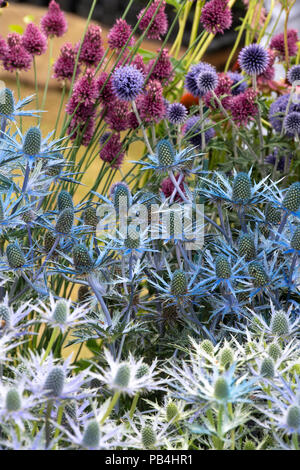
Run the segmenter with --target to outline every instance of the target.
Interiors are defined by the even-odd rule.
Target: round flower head
[[[67,24],[64,13],[61,10],[59,4],[55,0],[51,0],[47,13],[42,17],[41,22],[41,28],[44,34],[48,37],[55,37],[53,36],[59,37],[63,36],[67,30]]]
[[[229,107],[232,114],[232,117],[237,126],[247,125],[249,120],[257,115],[258,111],[258,107],[255,101],[256,99],[256,94],[253,88],[249,88],[244,92],[232,97],[229,104]]]
[[[163,89],[161,83],[157,80],[150,80],[147,86],[146,92],[139,96],[137,100],[137,108],[139,113],[142,120],[146,122],[158,122],[165,116],[166,112],[165,101],[163,95]]]
[[[45,53],[47,49],[47,38],[34,23],[29,23],[22,38],[22,43],[26,50],[32,55],[41,55]]]
[[[125,46],[128,40],[128,46],[132,46],[134,43],[134,37],[130,37],[132,33],[132,29],[130,25],[123,19],[117,19],[113,27],[111,28],[107,37],[108,43],[110,48],[115,49],[121,49]]]
[[[169,83],[173,76],[173,66],[169,54],[168,49],[165,48],[161,50],[157,50],[158,58],[153,59],[149,61],[148,66],[148,71],[150,74],[149,80],[158,80],[165,85]]]
[[[144,83],[144,76],[140,70],[133,66],[122,66],[117,68],[114,72],[112,78],[112,87],[115,94],[120,100],[127,101],[131,101],[135,100],[142,90]]]
[[[7,36],[7,49],[3,61],[3,65],[6,70],[12,72],[25,70],[25,71],[29,70],[32,63],[32,56],[25,48],[22,43],[22,37],[16,33],[12,33]]]
[[[243,48],[239,55],[239,63],[242,69],[249,75],[260,75],[266,70],[269,63],[269,55],[267,51],[263,47],[258,44],[252,44]]]
[[[200,90],[198,86],[197,79],[200,74],[204,72],[215,72],[215,70],[213,66],[204,62],[200,62],[200,63],[192,66],[187,74],[185,78],[185,85],[186,89],[194,96],[197,97],[201,97],[206,93],[204,93]]]
[[[100,151],[100,159],[112,165],[115,169],[120,167],[123,161],[125,153],[123,150],[122,143],[120,140],[120,134],[118,133],[113,134],[107,133],[105,139],[102,143]]]
[[[149,27],[146,34],[147,38],[152,39],[161,39],[161,36],[165,35],[167,31],[168,27],[168,22],[167,17],[165,12],[165,8],[166,2],[159,0],[154,0],[148,9],[142,9],[138,16],[139,21],[139,27],[143,32]],[[150,21],[151,24],[149,28]]]
[[[183,104],[179,103],[173,103],[168,106],[166,116],[170,123],[176,125],[180,125],[184,123],[186,121],[187,117],[187,110],[186,108]]]
[[[228,75],[232,81],[233,82],[232,85],[231,91],[232,95],[238,95],[246,90],[248,86],[247,83],[242,75],[236,72],[228,72]]]
[[[300,65],[294,65],[294,66],[290,68],[288,72],[287,77],[290,83],[292,84],[296,81],[300,81]]]
[[[290,112],[286,117],[284,121],[284,127],[288,134],[299,135],[300,131],[300,112]]]
[[[206,30],[213,34],[219,33],[223,34],[225,30],[230,28],[232,23],[232,16],[231,11],[228,6],[228,0],[211,0],[204,5],[202,9],[200,21],[203,25]]]
[[[201,94],[205,94],[210,91],[214,90],[217,87],[218,83],[218,76],[216,72],[214,71],[205,71],[201,73],[197,77],[196,81]]]

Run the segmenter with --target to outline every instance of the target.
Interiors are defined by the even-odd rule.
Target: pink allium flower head
[[[139,24],[139,28],[143,31],[145,31],[149,25],[150,22],[152,21],[151,25],[147,33],[147,37],[150,39],[159,39],[166,34],[168,27],[168,22],[165,10],[166,1],[160,2],[160,0],[154,0],[151,6],[145,12],[145,9],[142,9],[137,18],[141,20]]]
[[[29,70],[31,66],[32,62],[32,57],[30,53],[26,50],[22,44],[22,37],[16,33],[12,33],[7,36],[7,48],[4,54],[3,62],[4,68],[8,71],[12,72],[25,70]]]
[[[76,53],[72,44],[67,41],[62,47],[60,51],[60,55],[54,65],[54,72],[53,77],[59,80],[72,80],[73,75],[75,66],[76,58]],[[77,66],[76,75],[76,79],[80,72],[80,68],[81,67]]]
[[[83,41],[80,53],[79,60],[85,64],[89,66],[97,66],[104,54],[104,50],[102,42],[102,30],[100,26],[96,25],[89,25],[87,32]],[[77,47],[79,48],[79,43]]]
[[[161,190],[165,196],[166,198],[171,197],[175,188],[174,184],[173,183],[169,177],[167,178],[165,178],[161,183]],[[179,185],[179,186],[183,193],[185,193],[184,185],[184,181],[181,181]],[[174,200],[177,201],[182,201],[182,199],[180,195],[179,195],[177,191]],[[175,177],[177,182],[178,180],[180,175],[179,175]]]
[[[41,22],[41,28],[44,34],[48,37],[61,37],[66,33],[67,29],[67,24],[64,13],[61,10],[59,4],[55,0],[51,0],[48,9],[47,13],[42,17]]]
[[[132,65],[133,65],[139,70],[143,73],[144,76],[148,75],[147,74],[147,69],[145,64],[144,63],[143,58],[141,55],[137,54],[132,61]]]
[[[26,50],[33,56],[37,55],[41,55],[45,53],[47,49],[47,38],[34,23],[28,24],[24,34],[22,38],[22,43]]]
[[[130,112],[129,114],[128,121],[129,125],[128,126],[129,128],[134,130],[138,128],[139,126],[139,124],[136,116],[134,112]]]
[[[105,118],[105,122],[114,130],[118,132],[125,130],[129,127],[129,103],[119,100],[114,100],[110,106],[108,106],[107,112]]]
[[[94,76],[94,71],[91,69],[87,69],[84,76],[83,76],[75,83],[71,99],[75,105],[79,104],[83,104],[85,106],[93,105],[98,97],[98,91],[97,82]]]
[[[231,78],[227,74],[223,73],[218,73],[218,84],[214,91],[218,98],[220,98],[223,106],[226,110],[230,106],[231,98],[231,89],[233,82]],[[204,97],[205,104],[213,109],[218,109],[218,105],[212,97],[212,92],[208,92]]]
[[[3,60],[6,54],[8,47],[7,49],[7,44],[5,40],[5,39],[0,36],[0,60]]]
[[[166,108],[164,99],[163,94],[163,90],[162,86],[160,82],[156,80],[150,80],[147,87],[146,92],[138,98],[137,103],[137,107],[140,114],[141,119],[146,122],[159,122],[166,114]]]
[[[133,35],[129,41],[129,38],[132,33],[132,29],[130,25],[123,19],[117,19],[113,27],[111,28],[107,37],[109,46],[112,49],[122,49],[126,44],[128,40],[128,46],[132,46],[135,43]]]
[[[244,92],[236,96],[233,96],[231,100],[230,107],[233,119],[238,126],[243,125],[247,125],[249,120],[257,115],[258,109],[257,105],[255,102],[256,97],[256,93],[251,87]]]
[[[110,77],[108,80],[108,73],[104,72],[102,72],[98,78],[97,82],[98,92],[98,97],[101,103],[105,105],[106,106],[112,103],[115,99],[115,97],[112,88],[111,81]]]
[[[273,37],[270,44],[270,48],[276,51],[278,55],[282,58],[285,57],[285,52],[284,33],[279,33]],[[298,48],[297,43],[299,40],[297,30],[292,29],[287,31],[288,52],[289,56],[293,56],[297,54]]]
[[[123,161],[125,153],[122,150],[122,143],[120,140],[120,134],[118,133],[112,134],[108,133],[104,135],[105,139],[104,142],[100,142],[102,147],[100,151],[100,158],[105,162],[110,163],[112,167],[116,168],[120,167]]]
[[[173,75],[173,68],[168,51],[168,49],[162,49],[161,54],[159,49],[156,53],[160,53],[159,60],[154,59],[149,62],[148,69],[149,73],[153,66],[152,73],[151,71],[150,79],[154,80],[158,80],[166,84],[172,79]]]
[[[204,27],[207,31],[214,34],[219,33],[224,34],[225,30],[230,28],[232,23],[232,15],[231,11],[228,6],[228,0],[212,0],[207,3],[203,7],[200,20]]]

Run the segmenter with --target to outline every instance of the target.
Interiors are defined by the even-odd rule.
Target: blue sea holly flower
[[[0,115],[2,118],[2,123],[5,120],[9,120],[16,123],[16,118],[24,116],[25,117],[38,117],[38,114],[42,111],[34,110],[28,110],[26,111],[22,109],[28,104],[33,101],[34,95],[26,97],[25,99],[16,102],[14,98],[13,91],[8,88],[2,88],[0,91]],[[6,127],[3,125],[4,128],[0,128],[4,132]]]

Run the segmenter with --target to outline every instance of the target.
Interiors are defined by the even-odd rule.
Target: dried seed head
[[[9,244],[6,249],[6,254],[9,266],[14,269],[20,268],[24,265],[26,261],[23,253],[21,249],[18,244],[14,242],[14,243]]]
[[[17,389],[13,388],[7,392],[5,402],[6,409],[8,412],[12,412],[20,410],[21,406],[21,398],[19,393]]]
[[[40,154],[41,150],[41,139],[42,141],[41,133],[40,129],[37,127],[33,127],[29,129],[25,135],[23,145],[23,150],[24,154],[31,156],[37,155]]]
[[[60,367],[54,367],[50,372],[47,377],[44,386],[44,390],[47,390],[50,395],[53,396],[60,396],[63,390],[65,379],[65,374],[62,368]]]
[[[159,164],[162,166],[169,166],[173,164],[175,160],[175,155],[174,150],[172,145],[169,141],[164,139],[164,140],[159,141],[157,145],[157,153]]]
[[[154,431],[152,427],[148,425],[146,425],[142,430],[141,432],[142,442],[145,449],[152,449],[156,442],[156,436]]]
[[[248,202],[251,197],[252,186],[251,181],[247,173],[245,173],[241,172],[236,175],[233,182],[232,193],[232,199],[234,203],[239,204],[244,204]]]
[[[98,422],[94,420],[89,423],[88,423],[84,432],[83,438],[82,442],[85,447],[90,448],[96,448],[99,446],[100,438],[100,428]]]
[[[218,255],[216,259],[215,264],[215,269],[217,278],[222,279],[226,279],[230,278],[231,274],[231,267],[229,262],[226,256],[222,255]]]
[[[58,211],[60,212],[64,211],[63,210],[68,208],[73,210],[74,208],[72,197],[67,191],[63,190],[58,194],[57,201]]]
[[[56,223],[56,227],[55,228],[58,233],[64,234],[64,235],[69,233],[72,229],[73,224],[74,220],[74,212],[72,208],[65,208],[59,215]]]
[[[173,275],[171,283],[171,293],[176,296],[184,295],[187,291],[187,281],[185,272],[181,270],[176,270]]]

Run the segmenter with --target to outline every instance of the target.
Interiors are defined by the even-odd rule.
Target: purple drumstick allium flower
[[[3,60],[6,54],[7,50],[7,44],[5,40],[5,39],[0,36],[0,60]]]
[[[127,46],[132,46],[135,41],[133,35],[130,39],[132,33],[132,29],[130,25],[123,19],[117,19],[115,24],[110,30],[107,38],[110,49],[116,49],[121,50],[126,44],[129,39]]]
[[[241,73],[233,72],[228,72],[228,75],[232,81],[232,86],[231,91],[232,95],[237,95],[244,92],[247,88],[248,87],[247,83],[244,79],[243,75],[239,74]]]
[[[26,70],[26,71],[30,69],[32,62],[32,55],[26,50],[22,44],[22,37],[16,33],[12,33],[7,36],[7,47],[3,61],[4,68],[8,71],[12,72]]]
[[[137,53],[131,63],[131,65],[133,65],[139,70],[146,76],[147,74],[147,68],[145,64],[142,56],[138,54]]]
[[[279,57],[284,58],[285,56],[285,48],[284,33],[279,33],[273,37],[270,44],[270,48],[276,51],[279,56]],[[292,29],[287,31],[288,53],[290,57],[296,55],[298,50],[297,42],[299,41],[297,30]]]
[[[66,33],[67,29],[67,24],[64,13],[61,10],[59,4],[55,0],[51,0],[48,9],[47,13],[42,17],[41,22],[41,28],[44,34],[48,37],[61,37]]]
[[[230,107],[233,119],[238,126],[245,124],[246,125],[250,119],[256,116],[258,111],[257,103],[255,103],[256,95],[255,91],[251,87],[245,91],[245,92],[231,98]]]
[[[172,103],[167,107],[167,111],[166,116],[170,123],[174,124],[175,125],[180,125],[184,123],[186,121],[187,117],[187,110],[185,106],[180,103]]]
[[[144,83],[144,76],[141,71],[134,66],[129,65],[119,67],[113,72],[112,79],[112,87],[115,94],[120,100],[127,101],[131,101],[135,100],[142,90]]]
[[[287,133],[289,134],[298,135],[299,137],[300,131],[300,112],[292,112],[287,115],[284,121],[284,127]]]
[[[232,23],[232,14],[230,9],[228,6],[228,0],[211,0],[204,5],[202,9],[200,21],[205,29],[209,32],[213,34],[219,33],[224,34],[225,30],[230,28]]]
[[[215,70],[213,71],[205,71],[200,73],[197,78],[196,81],[201,94],[205,94],[208,92],[212,91],[217,87],[218,83],[218,76]]]
[[[142,9],[137,18],[140,20],[139,27],[143,32],[147,29],[151,21],[152,21],[151,25],[147,32],[147,38],[152,39],[159,39],[166,34],[168,27],[168,22],[167,17],[165,11],[166,1],[154,0],[153,4],[147,10]]]
[[[157,80],[150,80],[148,84],[146,92],[139,97],[137,101],[137,106],[141,119],[146,122],[159,122],[166,114],[166,109],[164,100],[163,95],[163,89],[161,83]]]
[[[175,187],[170,177],[166,177],[161,183],[161,191],[162,191],[166,198],[171,197],[174,191]],[[182,199],[180,195],[177,191],[176,194],[174,198],[175,201],[182,201]],[[183,179],[179,185],[179,186],[183,193],[185,193],[184,183]],[[179,175],[174,178],[178,181],[180,176],[181,175]]]
[[[122,150],[122,143],[120,140],[120,134],[118,133],[110,134],[112,133],[105,133],[100,140],[100,143],[102,147],[100,151],[100,158],[105,162],[111,163],[111,166],[115,168],[119,168],[123,161],[125,153]]]
[[[103,105],[107,106],[112,103],[115,99],[115,97],[112,89],[111,78],[107,78],[109,77],[108,73],[104,72],[102,72],[98,78],[97,80],[97,84],[99,93],[98,97],[100,101]]]
[[[151,72],[150,77],[151,80],[158,80],[164,84],[164,85],[168,84],[171,80],[173,76],[173,67],[170,58],[169,54],[168,49],[164,49],[160,52],[158,49],[156,53],[160,54],[158,59],[156,62],[156,58],[149,61],[148,72],[152,71]]]
[[[249,75],[259,75],[263,73],[267,68],[270,60],[268,52],[264,48],[258,44],[252,44],[243,48],[239,55],[239,63],[242,69]]]
[[[107,112],[105,117],[105,121],[110,127],[112,129],[119,132],[126,130],[129,126],[129,103],[124,101],[116,100],[115,97],[109,106],[108,104]]]
[[[201,135],[202,131],[201,126],[201,121],[200,116],[196,115],[191,117],[187,120],[187,121],[183,129],[184,134],[187,139],[192,145],[196,146],[201,147],[202,143],[202,139]],[[205,130],[205,142],[206,144],[214,137],[215,133],[214,129],[211,127]]]
[[[75,66],[76,58],[76,53],[74,48],[71,43],[67,42],[62,47],[60,51],[60,55],[54,65],[54,72],[53,77],[59,80],[72,80],[73,75]],[[76,79],[80,71],[80,67],[78,64],[76,72]]]
[[[292,84],[296,81],[300,81],[300,65],[294,65],[294,66],[290,68],[288,72],[287,77],[290,83]]]
[[[89,26],[83,41],[80,52],[79,61],[83,63],[88,66],[97,66],[104,55],[104,51],[102,39],[102,30],[100,26],[93,24]],[[81,45],[77,44],[77,51]]]
[[[207,72],[213,72],[216,70],[213,66],[209,64],[204,62],[200,62],[200,63],[192,66],[189,71],[186,75],[185,80],[185,86],[186,88],[193,96],[198,97],[202,97],[205,95],[199,89],[197,82],[197,79],[200,74],[200,73]]]
[[[33,56],[37,55],[41,55],[45,53],[47,49],[47,38],[34,23],[29,23],[22,38],[22,43],[26,50]]]
[[[94,73],[93,69],[87,69],[84,76],[83,76],[75,83],[71,99],[75,105],[82,104],[85,106],[93,105],[98,97],[98,89],[96,80],[94,77]]]

